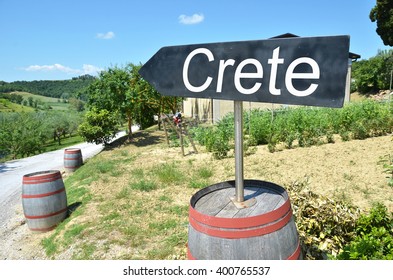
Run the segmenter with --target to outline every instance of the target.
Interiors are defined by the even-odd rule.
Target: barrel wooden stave
[[[279,231],[277,231],[263,236],[235,239],[228,239],[211,236],[197,231],[191,226],[189,226],[189,239],[188,246],[189,252],[194,259],[219,260],[276,260],[289,259],[296,251],[299,245],[299,240],[297,237],[297,230],[294,222],[292,221]]]
[[[27,174],[23,176],[22,195],[22,204],[28,227],[33,231],[47,231],[53,229],[59,223],[65,219],[68,213],[66,192],[60,171],[54,170],[49,171],[43,171]]]

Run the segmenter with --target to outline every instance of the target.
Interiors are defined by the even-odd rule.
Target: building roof
[[[300,36],[290,33],[287,33],[283,34],[270,38],[269,39],[287,38],[299,37],[300,37]],[[358,59],[362,57],[360,55],[355,53],[349,52],[349,58],[356,61]]]

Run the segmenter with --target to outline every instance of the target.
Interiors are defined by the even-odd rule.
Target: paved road
[[[23,175],[38,171],[49,170],[64,170],[64,148],[56,151],[49,152],[26,158],[5,162],[4,164],[0,164],[0,228],[5,225],[9,217],[14,214],[14,209],[17,204],[21,202],[21,196]],[[92,157],[102,151],[104,147],[103,145],[98,145],[90,143],[82,143],[67,148],[81,148],[82,156],[84,161]],[[126,134],[125,132],[119,132],[114,140]],[[137,131],[138,127],[133,127],[133,131]]]

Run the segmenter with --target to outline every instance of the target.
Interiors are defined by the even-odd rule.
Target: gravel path
[[[10,161],[0,164],[0,238],[1,242],[0,255],[0,259],[45,259],[45,254],[39,250],[34,250],[39,245],[39,241],[44,233],[37,234],[30,231],[25,223],[21,199],[22,183],[23,175],[34,172],[45,170],[60,170],[64,175],[64,148],[60,150],[49,152],[26,158]],[[80,148],[82,153],[83,162],[94,156],[103,150],[104,146],[90,143],[82,143],[67,148]],[[114,140],[125,135],[125,132],[119,132]]]

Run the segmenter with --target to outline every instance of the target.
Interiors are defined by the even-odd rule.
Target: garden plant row
[[[339,109],[302,107],[288,108],[275,111],[256,109],[244,112],[244,143],[246,147],[267,144],[270,152],[283,148],[306,147],[328,143],[334,143],[338,136],[344,141],[355,139],[365,139],[371,137],[386,135],[393,131],[393,109],[389,103],[368,100],[357,103],[351,103]],[[224,158],[233,147],[234,123],[233,114],[228,114],[214,126],[192,128],[195,139],[217,158]]]

